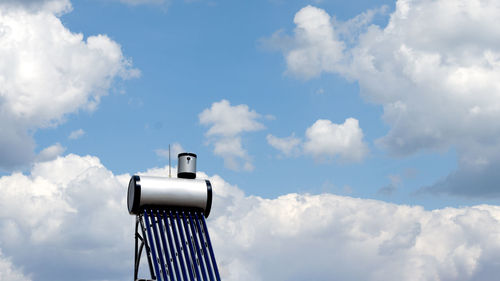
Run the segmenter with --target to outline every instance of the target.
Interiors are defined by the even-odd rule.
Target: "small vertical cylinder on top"
[[[178,156],[178,167],[177,176],[178,178],[195,179],[196,177],[196,163],[197,155],[193,153],[189,153],[183,152],[185,153],[179,153]]]

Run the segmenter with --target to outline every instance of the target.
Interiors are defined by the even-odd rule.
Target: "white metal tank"
[[[205,217],[209,216],[212,202],[212,189],[210,181],[206,180],[176,178],[145,176],[134,175],[129,182],[127,202],[129,213],[138,215],[144,207],[150,207],[177,208],[186,209],[198,209],[203,210]]]

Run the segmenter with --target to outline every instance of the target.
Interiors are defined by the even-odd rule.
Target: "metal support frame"
[[[192,210],[150,209],[144,209],[140,214],[136,216],[135,239],[134,281],[147,280],[172,281],[176,280],[195,281],[221,281],[204,216],[202,211]],[[143,248],[146,253],[151,279],[137,279]]]
[[[145,239],[145,235],[146,229],[143,222],[142,214],[136,216],[135,235],[135,248],[134,277],[134,281],[141,280],[143,279],[138,279],[138,274],[140,263],[141,256],[143,248],[147,249],[146,250],[146,254],[150,272],[152,280],[156,280],[156,276],[155,276],[151,259],[151,251]],[[140,224],[141,229],[142,237],[138,230]],[[138,245],[140,240],[140,246]]]

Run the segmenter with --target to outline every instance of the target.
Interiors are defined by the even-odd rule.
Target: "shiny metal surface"
[[[197,158],[196,154],[190,153],[180,153],[178,156],[178,177],[181,178],[187,178],[194,179],[196,176],[196,164]]]
[[[128,196],[128,209],[131,214],[137,214],[142,207],[147,206],[193,208],[197,208],[203,210],[209,210],[211,203],[209,199],[209,183],[204,180],[171,178],[147,176],[133,176],[129,185]]]

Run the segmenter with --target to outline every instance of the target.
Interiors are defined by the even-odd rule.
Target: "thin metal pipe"
[[[188,280],[187,274],[186,273],[186,269],[183,258],[184,256],[181,245],[180,246],[179,240],[178,233],[175,221],[174,222],[173,216],[171,211],[169,211],[169,218],[172,228],[173,235],[179,257],[180,266],[182,271],[183,279],[184,280]]]
[[[194,243],[200,265],[201,271],[203,278],[203,280],[208,280],[207,277],[204,262],[201,254],[200,247],[198,243],[198,239],[196,233],[196,228],[195,223],[191,214],[191,212],[188,212],[189,223],[191,230],[192,236],[194,240]],[[198,233],[201,234],[201,231]]]
[[[173,263],[173,267],[175,271],[176,276],[176,280],[181,280],[180,275],[180,274],[177,262],[177,252],[172,242],[172,241],[169,224],[164,210],[162,211],[158,211],[158,217],[160,220],[159,224],[160,226],[160,230],[162,234],[162,241],[164,245],[165,251],[166,252],[167,252],[167,248],[165,240],[165,236],[164,234],[166,231],[166,235],[168,243],[169,248],[168,248],[172,256],[171,259]],[[165,231],[164,233],[161,221],[161,218],[163,218],[163,222],[165,226]],[[173,276],[172,279],[173,281]]]
[[[136,270],[137,270],[135,274],[134,273],[135,277],[134,281],[138,279],[137,278],[140,262],[140,259],[136,261]],[[139,248],[138,255],[140,256],[144,247],[144,242],[142,242]],[[152,272],[152,267],[151,270]]]
[[[182,227],[181,228],[182,223],[179,217],[179,216],[178,212],[175,212],[176,220],[178,226],[179,232],[179,234],[181,238],[182,246],[183,244],[184,255],[186,262],[187,267],[190,278],[190,280],[194,281],[195,279],[193,272],[191,263],[188,250],[186,248],[187,243],[186,242],[184,237],[185,237]]]
[[[138,263],[139,265],[138,257],[140,257],[140,255],[138,252],[138,236],[139,236],[138,232],[139,220],[139,216],[136,216],[135,233],[135,246],[134,265],[134,281],[137,280],[138,274]]]
[[[160,266],[164,280],[167,281],[168,279],[167,275],[167,271],[165,267],[165,261],[163,252],[164,252],[168,255],[168,252],[165,252],[167,250],[162,251],[162,246],[160,242],[160,239],[158,234],[157,219],[153,210],[151,208],[150,212],[152,223],[152,227],[158,254],[160,262]],[[169,269],[169,273],[173,280],[173,277],[170,266],[170,260],[168,260],[167,266]],[[161,234],[163,234],[162,231]]]
[[[190,233],[189,228],[187,224],[186,219],[184,212],[182,212],[182,219],[184,223],[184,225],[186,236],[188,240],[188,243],[191,255],[192,261],[194,264],[194,268],[197,279],[197,280],[201,280],[200,278],[200,274],[198,269],[198,265],[196,261],[197,260],[196,257],[192,243],[192,237]]]
[[[146,249],[146,253],[149,269],[152,279],[156,279],[156,275],[155,275],[152,263],[151,254],[151,250],[148,244],[147,243],[146,232],[146,228],[144,224],[144,218],[142,214],[138,216],[140,216],[140,220],[139,220],[141,228],[142,236],[142,243]]]
[[[200,226],[199,220],[197,212],[194,212],[194,216],[195,218],[196,224],[203,249],[203,255],[208,272],[209,277],[211,281],[214,281],[213,271],[212,270],[212,266],[210,263],[208,255],[209,255],[207,250],[208,244],[206,244],[203,233],[205,233],[204,232]],[[201,216],[203,216],[202,213]]]
[[[149,220],[148,215],[146,210],[144,210],[144,218],[146,223],[148,238],[151,250],[154,266],[156,273],[156,277],[157,277],[159,281],[161,281],[160,271],[158,267],[158,264],[156,256],[156,252],[154,246],[152,235],[151,233]]]
[[[206,225],[205,218],[206,217],[202,216],[201,217],[202,224],[206,238],[207,241],[210,254],[212,263],[216,277],[217,281],[221,281],[218,269],[216,262],[215,257],[212,246],[208,231],[208,229]]]
[[[165,235],[165,232],[163,228],[163,221],[161,217],[161,212],[158,210],[154,211],[156,212],[157,221],[159,228],[160,236],[163,248],[163,253],[164,251],[167,266],[170,277],[170,280],[174,280],[174,273],[172,268],[172,264],[173,259],[171,259],[169,249],[167,246]]]

